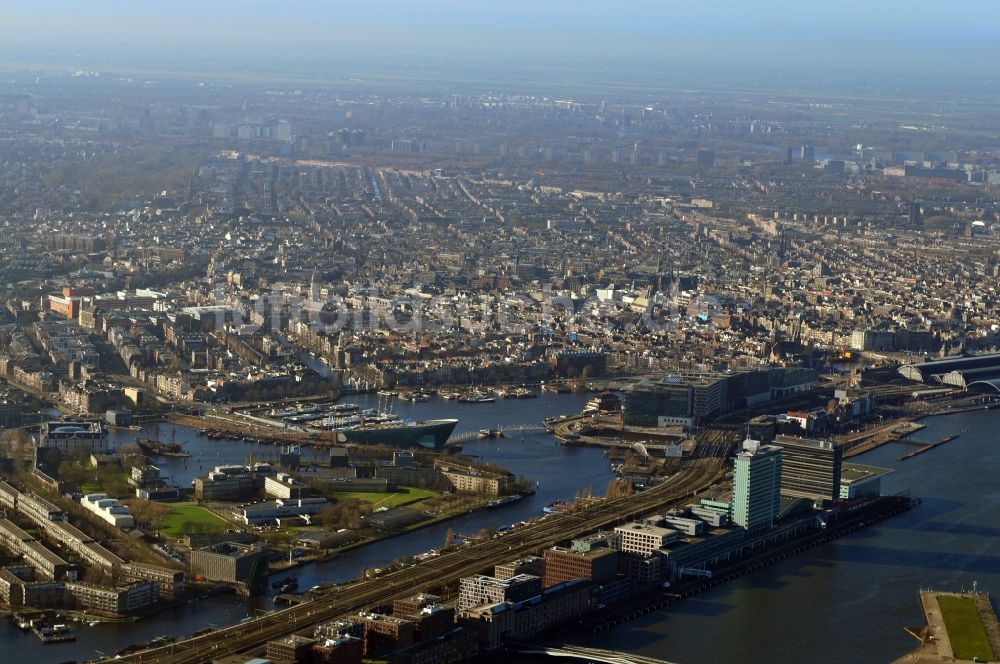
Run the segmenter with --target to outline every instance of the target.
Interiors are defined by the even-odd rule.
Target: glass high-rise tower
[[[734,523],[750,531],[760,530],[772,527],[777,520],[780,500],[782,449],[774,445],[761,445],[759,441],[748,439],[743,442],[743,450],[735,457],[734,468],[732,518]]]

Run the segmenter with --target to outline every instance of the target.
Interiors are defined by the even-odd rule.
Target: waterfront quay
[[[708,578],[700,577],[649,593],[637,601],[622,602],[586,619],[580,626],[581,631],[597,634],[718,586],[755,573],[778,562],[800,554],[811,548],[831,542],[874,525],[917,507],[921,501],[905,496],[884,496],[875,499],[855,510],[845,512],[840,518],[819,529],[808,519],[787,526],[784,532],[762,535],[744,544],[744,550],[750,553],[718,566]]]
[[[912,652],[897,660],[893,664],[937,664],[945,662],[997,662],[997,655],[1000,651],[1000,628],[994,608],[988,595],[974,589],[970,592],[948,592],[921,590],[919,596],[926,623],[924,628],[907,627],[907,631],[920,641],[920,646]]]
[[[666,482],[636,495],[606,501],[576,513],[551,515],[511,536],[491,539],[369,581],[358,583],[320,596],[314,600],[185,641],[127,656],[121,661],[185,663],[203,662],[227,653],[248,652],[277,637],[299,631],[363,608],[373,606],[420,591],[429,591],[485,569],[495,564],[540,551],[570,538],[588,533],[655,510],[678,504],[714,484],[724,474],[724,462],[719,459],[693,460],[685,469]]]

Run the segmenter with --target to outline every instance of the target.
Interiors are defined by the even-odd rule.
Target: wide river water
[[[929,443],[967,428],[968,432],[942,447],[901,462],[896,458],[913,447],[894,443],[850,460],[895,470],[882,481],[884,494],[908,490],[923,501],[916,509],[790,559],[604,633],[575,640],[580,643],[634,651],[685,664],[736,662],[885,663],[901,656],[919,644],[902,629],[925,624],[917,593],[922,588],[949,590],[970,589],[975,580],[982,591],[1000,594],[1000,440],[994,427],[1000,426],[1000,411],[956,414],[925,419],[926,428],[912,437]]]
[[[896,457],[913,447],[895,443],[851,460],[894,469],[882,482],[885,492],[909,490],[924,501],[917,509],[655,613],[599,635],[575,638],[576,642],[643,653],[676,662],[888,662],[917,644],[902,628],[923,623],[916,591],[923,587],[950,589],[969,588],[975,580],[982,590],[1000,592],[1000,443],[992,428],[1000,423],[999,412],[975,412],[931,418],[915,439],[931,441],[966,428],[970,430],[943,447],[900,463]],[[396,558],[440,547],[449,527],[460,533],[512,523],[541,513],[542,507],[557,499],[568,500],[588,485],[600,495],[612,477],[607,458],[597,449],[559,446],[547,433],[532,433],[501,440],[466,441],[464,451],[539,481],[538,494],[502,509],[479,512],[347,553],[329,562],[297,569],[301,587],[351,579],[363,568],[382,566]],[[88,659],[158,635],[183,636],[208,625],[225,626],[271,606],[268,598],[246,600],[227,595],[172,608],[137,623],[78,628],[76,643],[44,646],[6,621],[0,622],[0,646],[4,662],[53,662]],[[418,418],[459,417],[458,431],[517,424],[536,424],[549,415],[579,412],[588,395],[544,395],[534,400],[499,400],[492,404],[459,404],[436,399],[423,404],[393,403],[397,413]],[[271,447],[204,439],[186,427],[176,427],[176,441],[186,441],[193,455],[189,460],[165,459],[160,467],[182,486],[217,464],[243,462],[249,452],[262,459],[275,452]],[[358,395],[344,399],[368,407],[376,405],[375,395]],[[169,440],[172,427],[163,424],[159,435]],[[126,442],[136,434],[117,433],[118,440]]]

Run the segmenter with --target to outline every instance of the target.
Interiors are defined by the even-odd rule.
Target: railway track
[[[621,523],[642,514],[687,500],[719,479],[724,469],[724,460],[716,458],[693,460],[687,468],[659,485],[635,495],[607,501],[575,513],[552,515],[525,529],[428,560],[423,563],[328,593],[314,600],[268,614],[256,619],[173,644],[132,654],[114,661],[183,664],[209,661],[222,655],[247,651],[264,645],[267,641],[345,616],[362,608],[381,604],[393,599],[444,585],[488,568],[495,564],[539,551],[571,538]]]

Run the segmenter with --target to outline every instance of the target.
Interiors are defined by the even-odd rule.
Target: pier
[[[959,434],[951,434],[934,443],[924,444],[909,452],[897,458],[897,461],[903,461],[945,444],[959,437]]]

